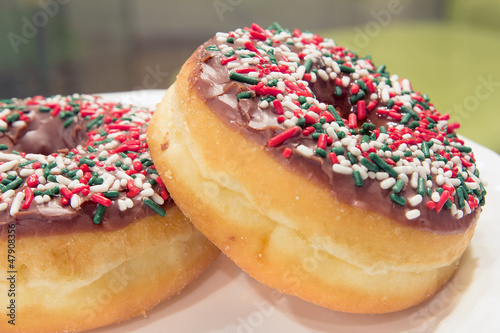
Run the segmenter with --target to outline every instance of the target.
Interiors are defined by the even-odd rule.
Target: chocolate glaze
[[[15,224],[16,237],[37,237],[51,235],[73,234],[83,232],[105,232],[114,231],[125,227],[147,216],[154,214],[153,210],[143,204],[138,197],[133,197],[134,207],[125,211],[120,211],[117,204],[113,204],[108,207],[101,223],[97,225],[92,222],[98,205],[87,196],[77,211],[69,206],[62,207],[59,200],[52,200],[47,203],[39,205],[33,202],[28,209],[19,211],[14,217],[10,215],[8,209],[0,213],[0,237],[6,237],[10,225]],[[87,132],[84,125],[89,122],[80,117],[75,117],[75,121],[67,128],[63,128],[63,122],[49,113],[39,112],[36,106],[24,105],[23,101],[18,101],[17,105],[24,106],[26,112],[34,111],[31,120],[21,127],[15,128],[11,126],[6,132],[0,134],[0,142],[9,148],[3,152],[14,150],[21,152],[47,155],[58,151],[67,151],[72,148],[85,144],[87,140]],[[164,209],[171,208],[174,204],[170,198],[163,206]],[[125,198],[126,192],[121,190],[118,199]],[[26,183],[15,191],[24,191]]]
[[[277,122],[277,114],[264,111],[258,107],[258,98],[237,100],[236,95],[241,92],[249,90],[249,85],[237,82],[229,79],[229,70],[221,64],[220,52],[210,52],[204,49],[207,45],[221,44],[214,38],[198,48],[194,55],[196,65],[189,78],[190,89],[201,98],[226,126],[251,140],[292,171],[299,173],[306,179],[328,189],[333,197],[340,201],[367,211],[373,211],[405,225],[441,234],[453,234],[462,233],[475,224],[481,209],[475,209],[472,213],[457,219],[444,210],[439,213],[424,206],[428,197],[420,204],[421,214],[418,219],[408,220],[405,216],[405,208],[394,203],[390,198],[390,190],[382,190],[377,180],[365,179],[362,187],[355,187],[352,177],[333,172],[331,163],[328,158],[324,159],[317,156],[307,158],[295,152],[289,159],[283,158],[282,153],[286,147],[293,149],[300,144],[316,148],[316,142],[308,137],[293,138],[276,148],[267,147],[268,140],[283,131],[285,127]],[[353,108],[344,93],[341,98],[334,97],[332,82],[318,80],[310,86],[319,101],[334,105],[342,117],[346,118]],[[377,115],[376,109],[368,113],[366,121],[374,123],[377,127],[390,125],[390,121]],[[408,199],[417,193],[410,185],[401,194]]]

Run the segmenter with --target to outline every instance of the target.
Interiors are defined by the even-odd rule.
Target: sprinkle
[[[291,138],[300,134],[302,129],[298,126],[294,126],[270,139],[268,142],[268,146],[271,147],[275,147],[282,144],[283,143],[287,140]]]
[[[363,186],[363,181],[361,177],[360,171],[358,170],[353,170],[352,173],[352,175],[354,179],[355,185],[359,187]]]
[[[143,201],[145,205],[151,208],[154,212],[163,217],[166,216],[166,211],[160,206],[152,200],[148,198]]]
[[[406,200],[405,198],[398,195],[394,193],[393,192],[390,196],[391,200],[397,204],[401,206],[404,206],[406,204]]]
[[[98,204],[95,215],[94,214],[93,222],[96,224],[100,224],[105,213],[107,208],[106,206],[99,204]]]
[[[405,215],[408,220],[412,220],[417,218],[419,217],[421,213],[420,210],[416,209],[412,209],[414,210],[407,211]]]
[[[235,72],[231,72],[229,76],[230,79],[244,83],[250,84],[252,85],[256,85],[259,81],[258,79],[252,78],[248,76],[243,75]]]

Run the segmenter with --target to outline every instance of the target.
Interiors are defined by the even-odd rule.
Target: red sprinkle
[[[290,158],[293,152],[290,148],[287,147],[283,150],[282,155],[285,158]]]
[[[24,192],[25,194],[25,198],[24,203],[23,203],[21,208],[24,209],[28,209],[30,206],[34,198],[34,194],[31,188],[30,187],[26,187]]]
[[[101,195],[101,194],[94,193],[90,196],[93,201],[106,207],[109,207],[111,204],[111,200]]]
[[[38,181],[38,175],[34,173],[28,177],[27,180],[27,185],[30,187],[35,187],[37,186],[39,182]]]
[[[300,134],[302,130],[299,126],[294,126],[281,133],[270,139],[269,138],[268,145],[271,147],[275,147],[281,144],[287,140],[291,138]]]

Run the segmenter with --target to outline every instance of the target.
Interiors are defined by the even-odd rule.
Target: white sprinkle
[[[421,203],[423,199],[422,195],[418,194],[415,195],[408,199],[409,204],[412,206],[416,206]]]
[[[134,184],[137,188],[141,188],[143,187],[143,183],[141,178],[137,177],[134,180]]]
[[[164,201],[164,199],[157,193],[153,193],[153,195],[151,197],[152,200],[159,205],[163,205]]]
[[[116,173],[116,174],[118,177],[118,178],[126,180],[132,179],[132,177],[131,177],[124,172],[119,170]]]
[[[22,202],[23,201],[25,197],[25,193],[22,191],[20,192],[18,192],[15,197],[11,204],[10,213],[11,216],[13,216],[20,210]]]
[[[134,206],[133,202],[130,198],[126,198],[125,201],[125,205],[126,203],[127,208],[132,208]]]
[[[17,160],[11,160],[7,162],[6,162],[1,165],[0,166],[0,172],[5,172],[10,170],[16,167],[19,163],[19,161]],[[0,159],[2,158],[0,155]],[[4,155],[6,155],[5,153]]]
[[[112,185],[110,190],[115,191],[119,191],[120,189],[121,183],[120,185],[120,180],[116,180],[112,183],[114,184]]]
[[[15,191],[11,189],[9,190],[8,190],[4,193],[2,195],[2,200],[5,200],[13,196],[14,196],[15,192]]]
[[[438,202],[440,200],[440,196],[439,192],[436,192],[436,191],[432,193],[431,198],[434,202]]]
[[[0,212],[2,212],[7,209],[8,205],[8,203],[4,202],[0,204]]]
[[[37,204],[39,205],[44,203],[43,198],[42,196],[38,195],[39,196],[35,196],[34,199],[36,203]]]
[[[78,195],[74,195],[71,197],[70,204],[73,209],[76,209],[80,207],[81,201],[80,196]]]
[[[126,206],[125,200],[121,199],[120,199],[116,202],[118,202],[118,206],[120,211],[125,211],[127,208],[127,204]]]
[[[412,220],[419,217],[420,215],[420,210],[416,209],[414,209],[407,212],[406,213],[406,217],[408,220]]]
[[[343,76],[342,79],[342,86],[344,87],[348,87],[350,83],[351,80],[349,76]]]
[[[151,188],[147,189],[146,189],[140,192],[141,195],[145,197],[150,197],[155,193],[153,189]]]
[[[56,181],[61,184],[68,186],[72,183],[72,180],[61,175],[57,175],[59,176],[56,176]]]
[[[314,154],[313,150],[310,148],[304,145],[299,145],[296,149],[297,152],[305,157],[312,157]]]
[[[351,167],[346,166],[339,164],[334,164],[332,168],[334,172],[336,172],[342,174],[348,175],[352,174],[353,170]]]
[[[48,195],[43,195],[43,200],[46,204],[47,203],[51,200],[51,197]]]
[[[100,193],[108,191],[109,187],[108,185],[103,183],[103,184],[91,186],[89,188],[90,192],[95,193]]]
[[[44,155],[38,154],[31,154],[31,153],[26,155],[26,159],[31,160],[35,159],[36,160],[43,164],[48,164],[48,162],[45,157]]]
[[[391,178],[393,177],[383,180],[380,184],[380,187],[383,189],[388,189],[392,187],[396,182],[395,178]]]
[[[444,176],[440,174],[439,173],[436,177],[436,184],[439,186],[443,185],[445,180]]]
[[[35,170],[33,169],[21,169],[19,173],[21,177],[25,178],[29,176],[35,172]]]
[[[389,178],[389,174],[386,172],[376,172],[376,179],[379,180],[383,180]]]
[[[477,189],[479,188],[479,184],[474,182],[465,182],[465,184],[468,188],[473,189],[471,190]]]

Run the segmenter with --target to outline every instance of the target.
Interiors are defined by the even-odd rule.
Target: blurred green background
[[[265,27],[277,20],[283,27],[314,31],[333,38],[339,44],[348,46],[362,55],[370,54],[376,64],[386,64],[388,71],[410,79],[414,89],[427,93],[440,113],[450,113],[452,121],[461,121],[459,133],[500,153],[500,109],[500,65],[498,61],[500,50],[500,0],[422,0],[418,1],[404,0],[313,0],[309,1],[289,0],[258,1],[244,0],[202,0],[180,1],[144,0],[39,0],[22,1],[2,0],[0,15],[0,98],[80,92],[91,93],[146,89],[165,89],[172,83],[181,65],[198,46],[218,31],[227,31],[256,22]]]

